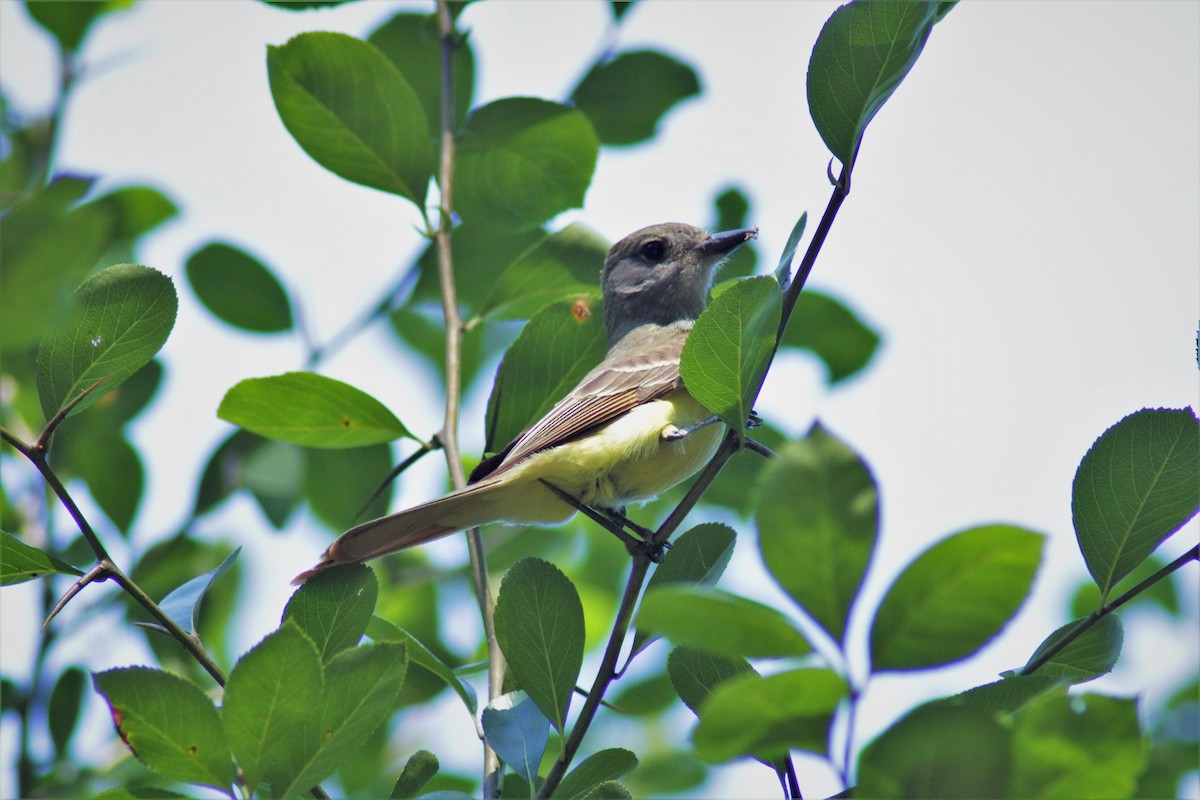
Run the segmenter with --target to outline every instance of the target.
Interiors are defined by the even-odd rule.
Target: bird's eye
[[[641,255],[650,262],[656,263],[661,261],[664,257],[666,253],[666,247],[663,241],[656,239],[644,243],[640,250]]]

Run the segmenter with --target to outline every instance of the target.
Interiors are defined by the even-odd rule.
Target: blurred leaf
[[[917,708],[887,729],[863,749],[859,757],[857,796],[876,798],[993,798],[1015,796],[1009,794],[1011,735],[990,713],[978,708],[953,706],[935,702]]]
[[[277,529],[281,530],[302,499],[305,465],[303,451],[297,446],[280,441],[267,440],[247,454],[243,462],[240,478],[242,486],[250,492],[271,524]]]
[[[467,221],[453,227],[451,242],[458,300],[464,307],[464,318],[469,318],[478,313],[499,277],[509,265],[548,236],[542,227],[514,229],[508,225],[480,223]],[[440,314],[440,285],[435,241],[431,242],[423,252],[418,261],[420,273],[409,302],[426,301],[438,306]]]
[[[727,657],[687,647],[676,647],[669,653],[667,665],[671,684],[686,706],[698,715],[703,704],[716,687],[727,680],[746,674],[759,675],[745,659]]]
[[[537,225],[568,209],[581,207],[598,157],[598,139],[584,114],[567,106],[533,98],[510,97],[501,99],[474,110],[467,118],[461,136],[455,175],[456,210],[468,221],[492,221],[516,227]]]
[[[786,617],[771,607],[719,590],[694,586],[667,585],[646,593],[639,616],[639,626],[667,637],[677,644],[723,655],[762,658],[805,655],[812,650],[803,636]]]
[[[346,180],[402,196],[419,205],[423,204],[436,155],[424,111],[414,90],[388,57],[371,44],[341,33],[311,32],[300,34],[281,47],[268,47],[268,75],[274,103],[286,128],[311,158]]]
[[[295,11],[303,11],[341,5],[352,0],[260,0],[265,4],[284,9]]]
[[[778,284],[769,276],[740,280],[716,297],[696,322],[687,339],[680,362],[680,371],[688,391],[701,403],[735,431],[743,431],[762,377],[770,360],[780,319],[781,297]]]
[[[237,547],[226,557],[218,567],[192,579],[183,584],[166,596],[159,604],[160,609],[185,631],[194,635],[198,632],[199,609],[201,601],[214,582],[231,568],[241,551],[241,547]]]
[[[133,5],[132,0],[103,0],[44,2],[25,1],[25,8],[36,23],[55,37],[62,49],[71,52],[77,52],[95,21],[103,15],[128,8]]]
[[[715,197],[714,202],[717,217],[711,230],[725,231],[749,228],[754,226],[748,219],[750,201],[744,192],[734,187],[728,187]],[[720,263],[719,271],[723,279],[748,276],[756,271],[758,259],[757,248],[752,240],[735,249]]]
[[[563,732],[571,697],[582,663],[584,640],[583,608],[575,587],[558,568],[544,561],[530,557],[519,562],[510,569],[502,581],[495,607],[495,635],[508,662],[508,667],[520,684],[559,732]]]
[[[387,511],[391,490],[382,491],[368,506],[367,501],[389,475],[393,465],[391,448],[385,443],[361,447],[338,449],[306,449],[304,453],[306,461],[304,492],[315,515],[336,531],[342,531],[360,522],[383,516]]]
[[[367,41],[380,49],[396,66],[412,88],[424,111],[431,139],[436,140],[440,134],[441,96],[441,45],[436,14],[399,13],[378,27],[367,37]],[[463,120],[471,106],[474,86],[475,63],[469,37],[463,36],[455,42],[453,63],[455,118],[457,124]]]
[[[482,712],[482,724],[487,742],[500,758],[532,785],[536,778],[548,738],[550,722],[523,690],[501,695],[487,705]]]
[[[554,794],[556,798],[614,797],[610,790],[595,793],[597,789],[630,773],[638,767],[638,760],[634,753],[622,748],[611,748],[597,751],[582,762],[564,777]],[[629,797],[627,791],[623,796]]]
[[[287,622],[243,655],[231,672],[225,690],[222,716],[230,748],[243,772],[248,786],[256,786],[261,780],[269,785],[276,796],[315,756],[321,746],[323,713],[322,703],[324,684],[319,654],[311,640],[293,623]]]
[[[1172,576],[1156,582],[1129,601],[1123,608],[1127,610],[1153,604],[1172,616],[1178,616],[1181,610],[1178,584]],[[1166,560],[1155,554],[1151,554],[1119,582],[1110,593],[1113,597],[1119,597],[1156,573],[1167,565]],[[1101,608],[1100,592],[1093,580],[1083,580],[1079,585],[1071,600],[1069,615],[1073,617],[1084,617]]]
[[[623,51],[605,62],[594,64],[571,94],[573,105],[589,117],[601,142],[607,145],[632,145],[654,138],[660,121],[673,106],[701,92],[699,78],[693,68],[657,50]]]
[[[481,316],[502,319],[528,319],[552,303],[581,295],[600,296],[599,276],[609,248],[607,240],[597,232],[582,223],[575,222],[545,238],[518,257],[500,275],[483,305]]]
[[[916,62],[934,25],[945,12],[935,0],[923,2],[895,3],[885,2],[854,2],[841,6],[827,20],[814,46],[808,69],[807,92],[810,114],[825,144],[846,168],[852,168],[865,129]]]
[[[496,452],[543,416],[602,360],[607,349],[607,338],[598,299],[590,297],[581,297],[574,300],[562,300],[547,306],[531,319],[506,354],[497,371],[497,377],[488,403],[485,452]]]
[[[93,679],[96,689],[108,702],[118,734],[140,760],[153,771],[170,779],[214,787],[231,796],[230,785],[234,777],[234,768],[220,718],[212,702],[193,684],[169,673],[144,667],[131,667],[95,673]]]
[[[633,6],[635,0],[610,0],[610,8],[613,14],[615,20],[619,22],[624,16]]]
[[[1088,568],[1101,591],[1102,602],[1107,602],[1113,585],[1139,565],[1158,545],[1196,514],[1200,504],[1200,423],[1191,409],[1144,409],[1127,416],[1100,436],[1082,459],[1072,486],[1072,514],[1078,542]]]
[[[399,800],[416,797],[428,781],[435,776],[439,768],[439,762],[434,754],[426,750],[417,750],[408,760],[389,797]]]
[[[157,270],[135,265],[120,265],[105,269],[84,283],[77,292],[74,308],[42,341],[39,349],[37,383],[43,410],[48,419],[103,377],[104,383],[75,406],[71,414],[77,414],[144,366],[164,344],[174,324],[178,302],[171,280]]]
[[[664,711],[674,703],[676,696],[666,671],[658,671],[636,681],[626,677],[619,685],[619,691],[611,699],[612,706],[622,714],[641,716],[658,714]]]
[[[144,486],[144,471],[140,456],[123,436],[113,431],[93,428],[72,442],[69,448],[72,464],[86,482],[93,498],[116,528],[127,536],[139,506]],[[59,441],[65,441],[65,437],[60,437]]]
[[[772,461],[746,449],[736,455],[719,474],[716,481],[704,495],[703,501],[728,508],[744,517],[754,511],[757,498],[757,490],[763,473]],[[751,438],[777,453],[791,440],[767,421],[749,432]]]
[[[1016,713],[1012,736],[1012,796],[1030,798],[1131,797],[1146,759],[1147,747],[1138,725],[1136,700],[1086,694],[1071,698],[1061,691],[1035,700]]]
[[[242,380],[227,392],[218,409],[218,417],[262,436],[310,447],[342,448],[376,444],[411,435],[400,421],[376,399],[349,384],[310,372],[291,372],[280,375]]]
[[[1022,675],[1007,672],[1001,680],[975,687],[942,701],[950,705],[969,705],[993,714],[1012,712],[1049,690],[1064,684],[1063,680],[1041,672],[1031,675]]]
[[[697,755],[708,761],[723,761],[743,755],[777,756],[795,747],[823,755],[828,748],[828,732],[834,712],[848,691],[844,679],[829,669],[796,669],[763,678],[753,674],[742,675],[717,685],[700,710],[700,721],[692,736]]]
[[[865,323],[846,306],[835,298],[813,290],[805,290],[800,296],[780,345],[811,351],[826,367],[829,384],[836,384],[861,372],[869,363],[880,343],[880,335]]]
[[[10,585],[20,583],[52,573],[58,573],[79,576],[84,575],[81,571],[53,556],[23,542],[11,533],[0,531],[0,585]]]
[[[241,250],[219,242],[212,242],[192,253],[185,266],[189,283],[199,299],[210,312],[226,323],[248,331],[268,333],[292,330],[294,323],[290,301],[285,289],[267,267]]]
[[[125,186],[113,190],[93,201],[97,207],[108,209],[111,213],[113,239],[120,242],[131,242],[178,215],[180,211],[173,201],[161,192],[148,186]]]
[[[417,639],[400,627],[378,616],[373,616],[367,625],[366,632],[373,640],[380,642],[397,642],[406,644],[409,659],[412,663],[422,667],[439,678],[458,694],[472,717],[477,713],[477,700],[473,688],[459,679],[454,671]]]
[[[1044,537],[1031,531],[1007,525],[992,525],[968,529],[937,543],[918,556],[892,584],[876,612],[870,635],[871,662],[875,671],[917,669],[947,664],[971,655],[998,634],[1024,602],[1040,561]]]
[[[790,285],[793,277],[791,268],[795,253],[803,236],[807,221],[807,212],[803,212],[798,219],[789,235],[782,252],[774,274],[781,287],[785,288]]]
[[[763,474],[756,518],[759,547],[764,565],[781,587],[839,643],[844,643],[849,615],[871,559],[878,534],[879,514],[877,486],[867,464],[847,445],[817,423],[804,440],[787,443]]]
[[[59,759],[70,759],[69,744],[78,722],[86,675],[82,669],[73,666],[67,668],[60,673],[52,691],[47,712],[49,730],[55,750]]]
[[[699,797],[699,791],[707,776],[706,766],[691,753],[683,750],[662,750],[644,755],[639,761],[637,770],[624,780],[634,797],[661,797],[669,795],[679,795],[685,797]]]
[[[1111,671],[1120,655],[1123,643],[1123,627],[1117,614],[1109,614],[1100,618],[1090,627],[1039,668],[1034,674],[1064,679],[1071,683],[1080,683],[1092,680]],[[1053,633],[1039,646],[1030,659],[1030,663],[1036,660],[1051,646],[1060,640],[1082,620],[1077,619],[1061,627]]]
[[[736,533],[730,526],[717,523],[704,523],[691,529],[674,541],[661,564],[655,569],[646,586],[647,593],[656,588],[673,584],[698,584],[706,586],[714,586],[728,564],[734,549]],[[630,658],[642,651],[658,637],[638,627],[635,632]]]
[[[282,622],[292,621],[315,644],[322,662],[327,663],[337,654],[358,644],[373,614],[378,593],[377,581],[373,570],[361,564],[348,564],[339,566],[317,574],[303,584],[295,591],[285,607]]]

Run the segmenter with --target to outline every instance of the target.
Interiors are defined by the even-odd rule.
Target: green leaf
[[[70,759],[69,744],[78,720],[86,677],[82,669],[73,666],[63,670],[56,681],[50,697],[47,713],[50,735],[59,759]]]
[[[230,747],[245,775],[247,786],[254,787],[261,781],[269,785],[275,796],[314,758],[323,741],[323,678],[319,654],[312,642],[294,623],[287,622],[242,656],[230,674],[226,687],[222,715]]]
[[[733,552],[737,532],[728,526],[718,523],[704,523],[691,529],[674,541],[661,564],[655,569],[646,586],[647,593],[656,588],[673,584],[698,584],[706,586],[714,586],[728,564]],[[638,627],[635,632],[630,658],[639,653],[658,637]]]
[[[1016,713],[1012,736],[1012,796],[1028,798],[1128,797],[1132,795],[1147,759],[1147,746],[1138,724],[1137,704],[1135,700],[1087,694],[1071,697],[1061,691],[1038,699]]]
[[[1031,531],[1007,525],[989,525],[966,530],[937,543],[917,557],[892,584],[876,612],[870,636],[871,662],[875,670],[910,670],[943,665],[970,656],[1000,632],[1024,601],[1039,564],[1045,537]]]
[[[367,625],[366,632],[373,640],[380,642],[397,642],[406,644],[409,659],[412,663],[420,666],[440,679],[460,697],[472,717],[477,713],[477,698],[472,687],[462,681],[448,665],[434,654],[422,643],[404,629],[378,616],[373,616]]]
[[[803,636],[786,617],[771,607],[723,591],[693,586],[667,585],[647,593],[639,613],[639,624],[670,639],[676,644],[723,655],[762,658],[806,655],[812,649]]]
[[[682,355],[680,369],[684,384],[693,397],[715,414],[733,430],[742,431],[751,411],[751,407],[772,354],[781,311],[781,296],[777,282],[768,276],[740,280],[716,297],[696,322],[687,339]]]
[[[1173,616],[1179,616],[1181,612],[1181,601],[1178,583],[1172,575],[1157,581],[1135,596],[1122,607],[1126,609],[1154,605]],[[1168,565],[1166,560],[1156,554],[1151,554],[1110,590],[1110,595],[1118,598]],[[1069,617],[1083,617],[1103,607],[1099,589],[1093,580],[1082,580],[1071,599]]]
[[[399,800],[416,797],[421,790],[436,774],[439,768],[439,762],[434,754],[426,750],[417,750],[408,760],[400,776],[393,787],[390,797]]]
[[[499,365],[487,409],[486,452],[497,451],[543,416],[595,366],[602,360],[607,350],[607,338],[599,302],[593,296],[555,302],[543,309],[528,322]]]
[[[310,447],[333,448],[355,447],[384,442],[411,435],[401,422],[375,398],[343,382],[309,372],[290,372],[281,375],[242,380],[227,392],[218,409],[218,417],[265,437]]]
[[[407,198],[417,204],[423,203],[436,156],[428,122],[417,94],[389,58],[372,45],[348,35],[328,32],[311,32],[298,35],[281,47],[268,47],[267,66],[272,95],[283,124],[309,156],[324,167],[347,180]]]
[[[876,798],[993,798],[1015,796],[1009,794],[1011,735],[989,712],[969,706],[959,707],[936,702],[917,708],[889,728],[864,748],[859,757],[858,782],[854,796]]]
[[[632,772],[638,765],[638,760],[634,752],[621,748],[608,748],[597,752],[587,758],[565,776],[554,794],[556,798],[610,797],[615,795],[607,793],[593,793],[605,784],[616,781]]]
[[[973,688],[947,699],[945,702],[951,705],[969,705],[994,714],[1012,712],[1048,691],[1065,683],[1062,679],[1040,673],[1029,675],[1022,675],[1007,672],[1001,680]]]
[[[270,333],[292,330],[294,323],[290,300],[283,286],[264,264],[240,250],[224,243],[212,242],[194,252],[187,260],[186,273],[190,285],[204,306],[222,321],[239,328],[254,332]]]
[[[500,758],[532,785],[535,781],[548,738],[550,722],[523,690],[504,694],[492,701],[483,709],[481,722],[488,743]]]
[[[841,301],[817,291],[807,290],[802,292],[781,344],[781,346],[808,350],[825,364],[829,383],[836,384],[859,373],[868,365],[878,348],[880,336]]]
[[[630,145],[646,141],[654,137],[660,121],[673,106],[701,92],[699,78],[693,68],[657,50],[625,51],[592,67],[572,93],[572,103],[589,117],[601,142],[607,145]]]
[[[596,164],[599,143],[590,123],[582,113],[567,106],[538,99],[514,97],[497,100],[473,111],[467,119],[461,135],[455,177],[456,210],[467,221],[492,221],[517,227],[537,225],[566,210],[581,207]]]
[[[516,679],[559,732],[563,732],[570,701],[582,663],[584,644],[583,608],[574,585],[558,568],[542,560],[530,557],[515,564],[503,578],[495,608],[495,629],[498,642]]]
[[[576,222],[545,238],[523,253],[502,272],[483,305],[481,316],[498,319],[528,319],[553,302],[584,295],[599,297],[601,292],[597,281],[610,245],[605,238],[584,224]]]
[[[771,460],[749,451],[743,451],[735,456],[734,460],[719,473],[717,479],[703,497],[704,502],[729,508],[744,518],[755,510],[761,476],[771,464]],[[791,440],[767,421],[748,432],[751,438],[775,452],[784,448]]]
[[[70,52],[78,51],[95,21],[105,14],[126,9],[133,5],[133,0],[104,0],[100,2],[53,2],[49,3],[26,0],[24,6],[34,21],[55,37],[63,49]]]
[[[338,449],[305,449],[304,454],[306,465],[304,476],[304,492],[315,516],[338,533],[360,522],[383,516],[387,513],[390,491],[380,492],[368,505],[367,500],[384,484],[394,465],[390,446],[385,443],[361,447]]]
[[[43,411],[48,419],[102,378],[102,391],[92,392],[74,407],[70,414],[77,414],[144,366],[164,344],[174,324],[178,302],[171,280],[157,270],[135,265],[120,265],[105,269],[84,283],[76,293],[74,309],[42,341],[38,352],[37,383]]]
[[[788,287],[793,279],[791,268],[795,253],[803,236],[807,221],[807,212],[803,212],[795,224],[785,244],[774,274],[781,287]]]
[[[547,232],[541,227],[516,229],[500,224],[475,223],[468,221],[455,226],[451,234],[451,246],[459,301],[469,312],[464,316],[472,316],[480,311],[498,279],[513,262],[547,238]],[[443,331],[442,341],[444,350],[444,325],[441,319],[440,299],[441,295],[436,242],[431,242],[418,259],[420,274],[408,305],[420,302],[436,308],[439,322]],[[597,272],[591,283],[595,290]]]
[[[233,566],[242,549],[239,545],[217,567],[184,583],[167,595],[159,604],[162,611],[185,631],[194,635],[198,630],[198,620],[200,603],[214,582]]]
[[[829,669],[796,669],[763,678],[753,674],[741,675],[718,685],[701,707],[699,724],[693,733],[693,742],[698,756],[710,762],[725,761],[742,755],[777,756],[795,747],[824,755],[828,745],[828,732],[834,711],[848,692],[844,679]]]
[[[292,621],[316,646],[322,662],[327,662],[343,650],[354,647],[365,632],[373,614],[378,593],[377,581],[373,571],[361,563],[336,567],[318,574],[299,587],[289,600],[284,611],[282,622]]]
[[[0,531],[0,585],[10,585],[20,583],[54,573],[82,576],[82,572],[61,560],[23,542],[11,533]]]
[[[761,492],[756,517],[759,547],[764,565],[783,589],[838,642],[844,642],[847,622],[874,550],[879,524],[878,490],[868,465],[849,447],[817,423],[805,439],[787,444],[771,461],[761,478]]]
[[[825,144],[845,168],[852,168],[866,127],[914,65],[934,25],[945,12],[935,0],[923,2],[894,3],[881,1],[863,1],[846,4],[837,9],[826,22],[814,46],[808,69],[807,94],[810,113]]]
[[[267,440],[249,452],[243,460],[240,475],[241,485],[249,491],[258,503],[264,514],[274,527],[281,530],[301,500],[305,466],[303,453],[299,447],[279,441]]]
[[[676,647],[669,654],[667,664],[668,674],[673,687],[686,706],[698,715],[702,706],[715,688],[726,681],[747,674],[759,675],[745,659],[722,656],[687,647]]]
[[[193,684],[163,671],[141,667],[131,667],[96,673],[93,677],[95,688],[108,702],[118,734],[140,760],[153,771],[173,780],[215,787],[232,796],[229,788],[234,776],[234,768],[220,718],[211,700]]]
[[[130,529],[140,503],[144,485],[144,469],[139,455],[117,428],[91,427],[90,422],[87,431],[71,431],[71,435],[79,432],[65,449],[72,465],[86,482],[92,497],[117,528],[126,535]],[[60,428],[59,445],[68,440]]]
[[[1082,634],[1068,644],[1047,662],[1037,669],[1035,674],[1065,679],[1069,683],[1080,683],[1092,680],[1111,671],[1120,655],[1123,643],[1123,628],[1118,615],[1110,613],[1100,618]],[[1036,660],[1050,647],[1059,641],[1072,629],[1084,620],[1078,619],[1061,627],[1053,633],[1039,646],[1030,659],[1030,663]]]
[[[161,192],[148,186],[123,186],[97,198],[94,202],[96,206],[110,211],[112,215],[112,237],[118,242],[132,243],[138,238],[178,215],[180,211],[173,201]]]
[[[1101,591],[1102,602],[1106,603],[1113,585],[1139,565],[1158,545],[1197,513],[1200,503],[1200,423],[1191,409],[1144,409],[1127,416],[1100,436],[1079,464],[1072,488],[1072,511],[1077,540],[1089,570]]]
[[[727,187],[713,199],[717,217],[710,229],[717,231],[728,231],[754,227],[749,218],[750,201],[745,192],[736,187]],[[719,270],[724,279],[748,276],[756,271],[758,260],[757,248],[752,240],[736,248],[721,262]]]

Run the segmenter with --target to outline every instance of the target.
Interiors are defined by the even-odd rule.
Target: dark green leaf
[[[224,322],[248,331],[269,333],[291,330],[294,324],[290,301],[285,289],[267,267],[241,250],[223,243],[215,242],[206,245],[193,253],[186,262],[186,273],[191,287],[205,307]]]
[[[52,573],[57,573],[80,576],[84,573],[57,558],[27,544],[10,533],[0,531],[0,585],[8,585],[20,583]]]
[[[629,789],[617,781],[606,781],[592,787],[586,794],[580,796],[582,800],[633,800],[633,796]]]
[[[574,585],[558,568],[533,557],[522,560],[511,568],[502,581],[495,609],[495,625],[496,637],[516,679],[559,732],[563,732],[570,700],[582,663],[584,644],[584,621],[583,608]]]
[[[248,453],[242,462],[240,476],[241,485],[251,492],[264,514],[276,529],[282,529],[302,498],[304,475],[304,453],[299,447],[279,441],[268,440]]]
[[[701,797],[700,789],[707,776],[706,765],[689,752],[672,749],[663,749],[645,754],[640,760],[637,771],[624,779],[634,797],[662,797],[670,795],[685,797]]]
[[[248,786],[255,786],[261,781],[267,783],[276,795],[311,761],[321,746],[323,710],[320,701],[324,687],[319,653],[311,641],[294,623],[287,622],[243,655],[230,674],[225,690],[222,716],[230,747],[244,773]]]
[[[698,715],[704,702],[718,685],[732,678],[747,674],[758,674],[748,662],[740,658],[731,658],[685,647],[676,647],[669,653],[667,665],[671,684],[685,705]]]
[[[1070,683],[1080,683],[1092,680],[1111,671],[1120,655],[1123,643],[1123,628],[1118,616],[1111,613],[1100,618],[1082,634],[1068,644],[1047,662],[1037,669],[1035,674],[1064,679]],[[1038,659],[1044,651],[1059,641],[1082,620],[1076,620],[1061,627],[1053,633],[1039,646],[1030,659],[1030,663]]]
[[[807,290],[801,294],[782,341],[781,346],[810,350],[826,367],[829,384],[836,384],[862,371],[871,360],[880,342],[880,335],[865,323],[839,300],[819,292]]]
[[[830,669],[796,669],[763,678],[752,674],[738,676],[717,686],[700,709],[700,721],[693,735],[693,743],[699,756],[707,761],[723,761],[743,755],[776,756],[796,747],[823,755],[828,747],[828,731],[834,712],[847,693],[845,681]]]
[[[376,47],[349,35],[327,32],[302,33],[281,47],[269,47],[267,61],[269,82],[277,110],[286,128],[310,157],[342,178],[407,198],[417,204],[423,203],[434,162],[434,149],[429,126],[419,98],[395,65]]]
[[[1008,672],[1001,680],[973,688],[946,700],[950,705],[970,705],[993,714],[1012,712],[1044,693],[1065,683],[1062,679],[1039,673],[1031,675],[1021,675]]]
[[[500,275],[516,260],[547,237],[546,231],[539,227],[516,229],[500,224],[475,223],[468,221],[456,226],[450,235],[458,299],[468,312],[465,316],[472,316],[478,313]],[[426,302],[436,307],[440,315],[440,280],[438,276],[436,242],[431,242],[419,259],[420,274],[409,303]]]
[[[557,798],[611,797],[620,795],[602,792],[598,795],[593,792],[607,783],[614,782],[633,771],[638,765],[638,760],[634,753],[622,748],[609,748],[597,752],[587,758],[564,777],[554,795]]]
[[[342,448],[376,444],[411,435],[400,421],[380,402],[364,392],[340,381],[310,372],[291,372],[276,376],[243,380],[227,392],[218,409],[218,417],[262,436],[311,447]]]
[[[1140,607],[1156,605],[1169,614],[1179,616],[1181,607],[1178,582],[1171,576],[1158,581],[1131,599],[1123,608]],[[1166,560],[1152,553],[1109,591],[1114,598],[1119,597],[1153,575],[1166,566]],[[1079,585],[1071,600],[1069,615],[1073,617],[1083,617],[1102,608],[1099,589],[1093,580],[1083,580]]]
[[[865,129],[915,63],[934,25],[940,17],[937,1],[922,2],[856,2],[840,6],[826,22],[814,46],[808,69],[807,92],[810,113],[825,144],[845,167],[852,168]]]
[[[133,0],[74,1],[64,2],[37,2],[33,0],[26,0],[25,6],[31,17],[42,27],[54,36],[64,50],[72,52],[78,51],[94,22],[103,15],[128,8],[133,5]]]
[[[397,642],[406,644],[409,659],[412,663],[420,666],[439,678],[457,693],[471,715],[475,715],[478,707],[475,693],[472,687],[460,680],[453,670],[423,644],[404,629],[378,616],[373,616],[368,624],[366,632],[373,640],[381,642]]]
[[[771,460],[751,451],[743,450],[721,471],[715,482],[703,497],[704,502],[729,508],[744,517],[749,515],[755,508],[761,476],[770,464]],[[749,432],[748,436],[776,453],[791,440],[767,421]]]
[[[937,543],[916,558],[892,584],[877,610],[870,634],[871,662],[876,671],[917,669],[947,664],[971,655],[999,633],[1024,601],[1040,561],[1044,537],[1031,531],[1007,525],[990,525],[966,530]]]
[[[339,566],[316,575],[304,583],[291,597],[285,608],[282,621],[293,621],[315,645],[323,662],[327,662],[340,652],[357,644],[364,633],[373,614],[378,593],[377,581],[373,570],[361,564]]]
[[[1072,515],[1080,549],[1105,603],[1114,584],[1135,568],[1163,541],[1197,513],[1200,503],[1200,423],[1190,408],[1184,409],[1144,409],[1126,417],[1103,433],[1081,461],[1072,486]]]
[[[83,670],[77,667],[69,667],[60,674],[51,694],[47,713],[50,733],[57,754],[60,759],[70,759],[68,747],[78,721],[86,675]]]
[[[639,623],[646,629],[668,637],[674,643],[723,655],[761,658],[805,655],[812,650],[809,644],[788,619],[771,607],[723,591],[693,586],[669,585],[647,592],[639,616]]]
[[[581,207],[593,173],[598,153],[598,139],[584,114],[567,106],[533,98],[503,98],[475,110],[467,118],[461,138],[455,176],[456,209],[466,221],[492,221],[518,227],[540,224],[568,209]]]
[[[553,302],[585,295],[600,296],[599,275],[609,248],[608,240],[582,223],[572,223],[562,230],[547,237],[521,255],[500,274],[480,313],[486,317],[504,319],[527,319]]]
[[[695,398],[734,430],[743,431],[761,380],[772,354],[781,311],[781,296],[777,282],[768,276],[740,280],[716,297],[695,324],[687,339],[681,359],[680,370],[687,389]]]
[[[591,297],[581,297],[574,300],[563,300],[546,307],[529,322],[506,354],[499,368],[487,409],[486,451],[493,452],[500,449],[540,418],[602,360],[607,349],[607,338],[598,299]]]
[[[98,381],[104,379],[101,390],[90,393],[70,412],[75,415],[143,367],[164,344],[174,324],[178,302],[171,280],[157,270],[135,265],[119,265],[104,270],[84,283],[77,292],[73,309],[41,343],[38,356],[38,389],[44,413],[48,419]]]
[[[237,547],[215,568],[182,584],[165,597],[159,604],[161,610],[185,631],[194,634],[198,631],[199,611],[200,604],[207,592],[215,581],[231,568],[241,551],[241,547]]]
[[[879,515],[877,487],[868,467],[854,451],[818,424],[805,439],[787,444],[770,463],[761,479],[761,493],[756,516],[759,547],[764,564],[780,586],[838,642],[844,642],[849,614],[870,562],[878,533]]]
[[[117,732],[138,758],[152,770],[170,779],[215,787],[229,795],[234,770],[220,718],[212,702],[193,684],[163,671],[141,667],[133,667],[96,673],[93,677],[96,690],[107,699]]]
[[[535,781],[548,738],[550,722],[523,690],[504,694],[489,703],[482,712],[482,725],[488,743],[500,758],[532,785]]]
[[[733,186],[722,191],[714,200],[716,219],[711,229],[718,231],[736,230],[754,227],[752,221],[748,219],[750,201],[744,192]],[[758,259],[757,249],[753,241],[749,241],[732,251],[721,263],[719,269],[721,276],[725,279],[748,276],[756,271]]]
[[[633,6],[635,0],[610,0],[610,8],[613,14],[615,20],[620,21],[624,16]]]
[[[572,93],[572,103],[589,117],[601,142],[607,145],[630,145],[653,139],[660,121],[673,106],[701,92],[699,77],[690,66],[657,51],[640,50],[623,52],[604,62],[595,64]]]
[[[917,708],[886,730],[863,750],[859,757],[858,782],[854,796],[876,798],[996,798],[1009,796],[1011,734],[989,712],[968,706],[958,707],[936,702]]]
[[[69,449],[73,465],[87,484],[92,497],[117,528],[127,534],[140,504],[144,484],[144,471],[140,457],[124,436],[111,429],[93,429],[70,444]],[[65,441],[65,437],[60,437],[59,441]]]
[[[367,505],[368,500],[378,490],[391,471],[393,462],[390,445],[383,443],[361,447],[338,449],[306,449],[304,453],[306,461],[304,491],[314,515],[336,531],[342,531],[360,522],[383,516],[387,511],[390,493],[386,489]]]
[[[396,800],[403,800],[416,797],[423,787],[436,775],[439,768],[439,762],[434,754],[426,750],[417,750],[408,760],[400,776],[393,787],[390,797]]]
[[[807,212],[803,212],[800,216],[793,228],[782,252],[774,274],[781,287],[786,287],[791,284],[792,276],[791,268],[795,253],[803,236],[807,220]]]
[[[289,10],[300,11],[329,7],[340,5],[351,1],[349,0],[260,0],[265,4]]]
[[[98,207],[109,209],[112,214],[112,235],[115,241],[131,243],[139,237],[177,216],[179,211],[175,203],[158,190],[145,186],[124,186],[116,189],[94,200]]]
[[[623,714],[641,716],[660,714],[675,702],[676,696],[666,671],[652,672],[649,676],[637,680],[626,678],[619,684],[619,690],[611,699],[612,705]]]

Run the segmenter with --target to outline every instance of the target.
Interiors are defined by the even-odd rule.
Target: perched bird
[[[696,473],[713,455],[726,428],[683,388],[679,366],[684,343],[694,323],[704,309],[717,265],[728,253],[757,234],[757,228],[713,234],[683,223],[666,223],[639,229],[612,246],[600,274],[609,350],[602,362],[544,417],[475,469],[466,487],[435,500],[355,527],[332,543],[316,566],[295,578],[298,583],[331,566],[368,560],[485,523],[556,524],[568,520],[577,509],[545,484],[549,484],[587,506],[616,510],[654,497]]]

